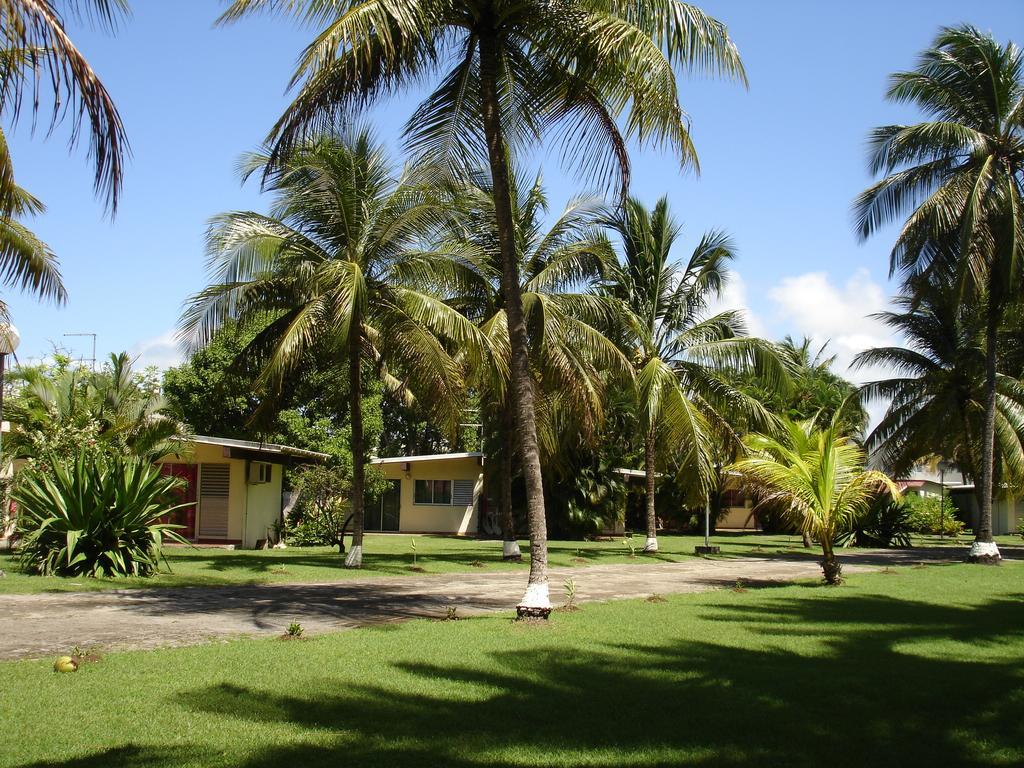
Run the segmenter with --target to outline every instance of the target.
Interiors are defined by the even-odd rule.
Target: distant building
[[[272,538],[273,529],[282,514],[282,480],[284,467],[304,463],[320,463],[328,460],[329,455],[284,445],[197,435],[189,437],[188,447],[180,453],[164,456],[157,462],[163,473],[183,479],[187,484],[180,494],[181,502],[193,504],[174,513],[172,521],[184,527],[178,533],[195,543],[233,545],[250,548]]]

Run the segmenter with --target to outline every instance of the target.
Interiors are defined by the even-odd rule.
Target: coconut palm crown
[[[887,491],[895,498],[899,498],[899,490],[887,475],[877,470],[865,470],[865,452],[856,442],[841,434],[839,417],[823,428],[816,427],[813,419],[800,422],[785,420],[779,438],[753,432],[743,439],[749,455],[728,467],[728,471],[738,474],[759,498],[759,503],[782,504],[803,531],[810,534],[820,542],[823,554],[822,568],[827,583],[834,584],[841,582],[841,565],[835,557],[835,540],[838,535],[850,529],[857,518],[866,512],[873,499],[882,491]]]
[[[917,106],[929,119],[912,125],[887,125],[874,130],[870,142],[872,172],[886,175],[860,195],[854,206],[858,234],[866,239],[888,223],[903,222],[890,258],[891,273],[900,273],[907,281],[938,280],[957,286],[963,298],[983,304],[987,315],[985,325],[986,371],[979,474],[981,507],[970,559],[977,562],[995,562],[1001,557],[992,536],[992,504],[997,398],[997,334],[1008,306],[1020,295],[1024,255],[1024,56],[1015,44],[1000,45],[992,36],[967,25],[942,29],[930,48],[922,53],[915,69],[892,76],[888,99]]]
[[[222,214],[211,221],[208,239],[210,285],[189,300],[181,321],[182,337],[193,346],[207,343],[224,322],[255,323],[269,313],[273,316],[242,354],[261,365],[260,383],[272,394],[308,353],[327,354],[348,361],[353,474],[352,491],[353,541],[345,565],[361,566],[366,449],[362,423],[362,365],[373,366],[393,391],[418,393],[439,419],[455,419],[464,399],[462,369],[444,344],[450,343],[467,357],[487,347],[471,322],[423,287],[457,287],[458,269],[454,262],[418,248],[420,234],[436,225],[436,208],[426,202],[408,174],[396,175],[383,149],[368,132],[355,130],[344,135],[324,135],[299,147],[268,176],[267,186],[275,200],[269,215],[245,211]],[[243,160],[243,176],[263,171],[269,158],[259,152]]]
[[[746,336],[741,313],[733,309],[712,313],[710,304],[720,296],[728,277],[727,265],[735,256],[731,239],[722,232],[706,232],[686,262],[674,261],[671,254],[681,229],[671,218],[666,197],[649,210],[636,198],[630,198],[622,209],[608,213],[605,222],[620,240],[620,261],[607,284],[607,291],[627,307],[629,320],[620,339],[634,370],[638,427],[644,448],[647,500],[647,535],[644,552],[658,551],[655,487],[659,449],[669,445],[678,456],[678,469],[689,469],[706,498],[713,475],[713,451],[719,440],[740,440],[730,421],[736,414],[753,427],[769,428],[773,419],[756,400],[741,392],[728,373],[758,368],[773,385],[784,386],[787,376],[772,344]]]
[[[575,440],[585,439],[601,421],[609,377],[627,375],[630,367],[618,347],[601,332],[622,309],[617,301],[593,291],[611,269],[616,256],[606,235],[597,223],[604,206],[599,198],[584,196],[572,199],[551,223],[546,222],[549,206],[539,173],[532,182],[517,177],[513,181],[513,206],[523,309],[529,334],[531,370],[536,383],[540,442],[546,466],[557,459],[560,432],[570,430]],[[519,554],[512,527],[511,498],[513,439],[513,417],[508,380],[509,333],[504,298],[500,288],[501,264],[492,192],[486,173],[479,172],[452,190],[451,213],[441,248],[466,260],[478,278],[471,291],[454,304],[477,324],[506,364],[472,372],[471,380],[482,396],[485,434],[497,434],[501,494],[502,530],[508,558]]]
[[[518,611],[522,617],[546,617],[551,609],[547,579],[547,525],[526,324],[523,312],[515,239],[509,151],[517,153],[546,137],[555,139],[565,160],[583,175],[617,184],[623,198],[629,181],[628,139],[673,150],[682,164],[696,166],[696,155],[678,94],[677,72],[693,70],[745,80],[742,64],[724,25],[688,4],[672,0],[415,0],[395,4],[387,0],[235,0],[222,18],[226,22],[263,9],[291,12],[322,30],[302,55],[293,80],[301,90],[270,133],[276,158],[282,157],[305,135],[416,83],[437,83],[412,116],[405,130],[408,147],[424,160],[451,167],[456,177],[482,164],[490,170],[501,257],[501,284],[508,320],[511,370],[510,389],[524,478],[531,543],[531,567],[527,589]]]
[[[864,384],[861,391],[869,399],[887,403],[886,413],[868,436],[866,446],[881,467],[897,477],[904,476],[916,465],[937,455],[946,459],[976,481],[982,461],[980,447],[985,409],[985,316],[976,305],[960,301],[956,289],[931,287],[897,298],[898,310],[875,315],[906,341],[904,346],[875,348],[861,353],[854,360],[855,367],[876,366],[895,372],[892,376]],[[1024,370],[1020,356],[1022,329],[1019,323],[1004,325],[1000,332],[1000,354],[997,372],[995,428],[995,473],[1001,483],[1024,484],[1024,390],[1020,378]]]
[[[111,212],[116,211],[121,191],[125,158],[129,151],[124,128],[113,100],[96,73],[71,39],[66,28],[66,18],[84,19],[113,30],[120,18],[128,13],[128,0],[0,0],[0,108],[16,122],[25,107],[36,118],[42,103],[53,102],[50,130],[66,117],[70,117],[70,145],[76,145],[84,128],[89,137],[89,155],[95,170],[94,186],[96,193],[104,198]],[[0,136],[0,211],[10,214],[14,191],[13,172],[6,142]]]

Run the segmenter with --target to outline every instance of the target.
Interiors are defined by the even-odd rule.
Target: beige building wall
[[[254,547],[257,541],[268,538],[276,521],[279,519],[282,505],[283,465],[271,464],[271,482],[256,484],[246,484],[247,494],[244,547]]]
[[[478,526],[479,503],[483,484],[483,471],[477,457],[459,457],[455,458],[409,462],[407,471],[401,462],[378,463],[378,467],[387,479],[401,481],[399,532],[431,533],[476,534]],[[474,482],[473,502],[467,506],[415,504],[414,488],[416,479],[425,480],[469,480]]]
[[[199,470],[197,483],[196,536],[205,540],[214,541],[210,536],[201,536],[203,505],[198,489],[202,482],[203,464],[225,464],[229,466],[228,519],[226,542],[240,542],[242,547],[253,548],[258,541],[267,537],[267,530],[280,515],[283,471],[280,464],[272,464],[271,482],[251,485],[247,483],[248,460],[225,458],[223,446],[195,443],[187,453],[162,457],[157,463],[172,463],[199,464]]]
[[[717,520],[716,527],[722,529],[753,530],[758,530],[758,524],[756,518],[752,513],[752,507],[748,502],[746,506],[731,506],[723,508],[724,515]]]

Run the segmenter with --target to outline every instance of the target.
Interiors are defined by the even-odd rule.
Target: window
[[[450,505],[452,501],[452,480],[415,480],[414,503],[421,504]]]

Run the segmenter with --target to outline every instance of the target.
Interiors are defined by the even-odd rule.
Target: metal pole
[[[0,353],[0,475],[2,475],[3,465],[2,455],[3,415],[4,376],[5,370],[6,354]]]
[[[945,499],[944,476],[944,468],[940,463],[940,540],[944,540],[944,505]]]
[[[709,548],[709,525],[711,504],[709,495],[705,508],[705,516],[704,539],[704,546]]]

